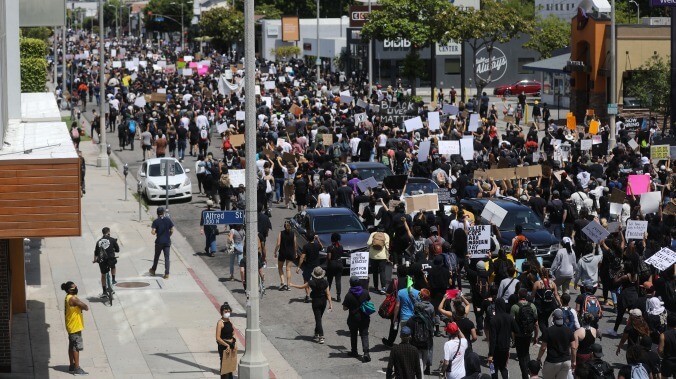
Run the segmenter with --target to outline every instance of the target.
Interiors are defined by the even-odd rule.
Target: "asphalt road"
[[[272,231],[266,245],[269,257],[265,273],[267,290],[261,301],[261,330],[303,378],[383,378],[390,351],[381,343],[381,339],[388,335],[389,321],[373,315],[370,329],[371,363],[363,363],[347,356],[350,346],[348,329],[346,323],[347,315],[337,303],[332,312],[325,313],[323,320],[326,342],[323,346],[313,342],[314,328],[314,319],[310,304],[304,304],[304,290],[278,291],[279,279],[276,260],[272,256],[276,237],[281,229],[285,218],[293,216],[295,211],[285,209],[281,204],[272,206]],[[206,197],[198,195],[197,184],[194,167],[197,158],[188,155],[183,163],[184,167],[191,169],[190,175],[193,185],[193,201],[171,202],[170,207],[171,217],[177,227],[188,240],[193,249],[192,253],[201,257],[243,306],[247,302],[240,280],[229,281],[229,256],[224,252],[226,236],[222,233],[216,238],[219,251],[214,258],[204,255],[205,238],[199,232],[199,218],[201,210],[206,208]],[[136,191],[136,177],[143,158],[139,142],[135,140],[135,151],[119,150],[116,132],[108,134],[108,140],[118,160],[129,165],[130,172],[128,183],[130,191]],[[615,365],[616,371],[626,362],[624,350],[618,357],[614,354],[619,338],[604,337],[601,342],[607,361]],[[480,337],[474,344],[474,350],[483,358],[483,372],[488,373],[486,360],[489,345]],[[604,317],[601,322],[601,329],[605,331],[612,327],[616,315],[609,309],[604,309]],[[443,337],[435,337],[433,363],[443,359]],[[514,378],[520,373],[514,349],[508,367]],[[219,148],[221,139],[213,138],[214,147],[209,149],[218,158],[223,156]],[[384,296],[371,292],[372,300],[377,307],[382,303]],[[303,279],[293,268],[292,283],[301,284]],[[349,287],[348,278],[344,276],[342,280],[343,296]],[[539,346],[531,346],[531,359],[536,359]],[[575,298],[577,291],[572,291],[571,298]],[[473,313],[469,318],[475,322]],[[433,366],[433,373],[437,366],[436,362]],[[358,348],[361,354],[361,342]],[[150,205],[155,207],[163,204]],[[87,125],[86,132],[90,130]]]

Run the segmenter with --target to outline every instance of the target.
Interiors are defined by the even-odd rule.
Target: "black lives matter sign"
[[[404,121],[418,116],[419,109],[418,106],[415,102],[407,101],[391,102],[385,101],[381,101],[379,107],[379,114],[383,123],[390,123],[395,126],[400,126]]]
[[[490,225],[476,225],[468,228],[467,235],[467,247],[470,258],[483,258],[490,251]]]

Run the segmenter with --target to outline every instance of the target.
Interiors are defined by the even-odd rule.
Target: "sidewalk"
[[[84,347],[80,360],[81,367],[93,378],[218,378],[219,361],[215,339],[215,330],[220,304],[227,300],[233,308],[233,322],[239,333],[237,337],[241,357],[244,351],[245,311],[204,262],[193,251],[183,236],[176,230],[172,237],[171,276],[165,281],[161,276],[149,277],[148,270],[152,264],[154,241],[149,229],[157,207],[142,212],[142,221],[138,221],[138,203],[132,195],[136,185],[131,174],[128,183],[128,201],[124,201],[124,176],[113,167],[108,177],[108,168],[95,168],[98,146],[89,141],[79,144],[87,163],[86,184],[87,193],[82,199],[82,236],[71,238],[50,238],[30,241],[26,247],[26,266],[28,313],[14,316],[12,332],[12,374],[1,376],[11,378],[68,378],[67,336],[64,323],[64,293],[60,288],[61,283],[71,280],[78,284],[80,298],[91,307],[85,314]],[[112,307],[100,301],[101,286],[98,265],[92,264],[94,245],[104,226],[110,227],[112,236],[119,239],[121,251],[118,262],[116,296]],[[261,347],[270,364],[271,377],[284,378],[299,377],[264,335]],[[162,258],[157,273],[164,273]],[[139,288],[122,288],[125,282],[130,286]]]

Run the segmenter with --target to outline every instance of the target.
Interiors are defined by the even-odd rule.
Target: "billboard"
[[[350,27],[362,27],[368,19],[369,11],[368,6],[360,5],[354,5],[350,7],[349,15],[350,19],[349,24]],[[382,6],[376,5],[371,5],[371,11],[382,10]]]
[[[282,41],[287,42],[295,42],[300,40],[300,33],[299,18],[296,16],[282,16]]]
[[[65,12],[66,1],[27,0],[21,0],[19,3],[19,18],[21,27],[57,26],[61,26],[65,25]]]

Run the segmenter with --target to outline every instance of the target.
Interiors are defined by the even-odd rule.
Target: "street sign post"
[[[608,104],[607,107],[607,111],[608,115],[617,115],[618,113],[618,106],[615,102],[615,104]]]
[[[168,216],[169,204],[169,177],[175,175],[175,167],[173,159],[162,159],[160,163],[160,175],[165,177],[165,209]]]
[[[243,225],[245,220],[244,211],[207,211],[203,213],[203,225],[223,225],[227,224],[232,225],[236,224]]]

